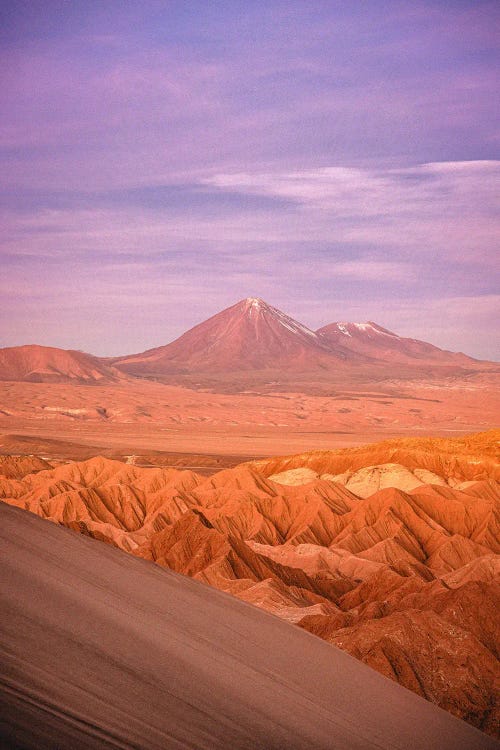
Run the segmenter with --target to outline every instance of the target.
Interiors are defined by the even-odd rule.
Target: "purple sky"
[[[191,326],[244,297],[259,296],[313,328],[338,320],[373,320],[398,333],[485,358],[495,358],[499,307],[498,264],[500,166],[497,89],[500,6],[497,2],[334,1],[198,1],[5,0],[0,11],[1,137],[2,180],[0,210],[2,220],[0,346],[37,343],[112,355],[138,351],[169,342]]]

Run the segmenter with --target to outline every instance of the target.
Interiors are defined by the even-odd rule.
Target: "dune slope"
[[[8,747],[65,748],[237,748],[338,748],[364,750],[371,748],[436,748],[490,748],[497,746],[493,740],[318,639],[275,618],[211,588],[50,524],[25,511],[2,504],[0,510],[4,573],[1,585],[2,610],[1,729]]]

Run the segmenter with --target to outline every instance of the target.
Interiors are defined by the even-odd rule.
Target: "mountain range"
[[[132,377],[198,386],[217,383],[222,386],[234,383],[239,387],[262,384],[329,382],[366,381],[398,377],[406,379],[471,373],[496,369],[495,363],[479,361],[462,353],[453,353],[424,342],[400,336],[373,322],[358,323],[336,322],[314,331],[258,298],[247,298],[224,310],[192,328],[171,343],[135,354],[110,358],[97,357],[80,352],[33,345],[0,349],[0,380],[47,382],[75,382],[92,384],[114,382]]]

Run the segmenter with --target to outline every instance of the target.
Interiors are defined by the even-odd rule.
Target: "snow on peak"
[[[279,323],[284,327],[294,333],[304,334],[313,338],[317,338],[317,334],[305,326],[304,326],[289,316],[275,308],[268,306],[268,310]]]
[[[260,298],[247,298],[245,301],[245,306],[252,318],[254,313],[260,314],[264,314],[271,317],[288,330],[295,334],[306,335],[312,338],[317,339],[316,333],[284,313],[268,304]]]
[[[255,313],[259,314],[265,311],[269,311],[269,306],[260,298],[248,298],[244,301],[245,305],[245,308],[251,316]]]
[[[339,333],[348,337],[353,337],[353,335],[356,331],[385,336],[397,337],[395,334],[370,321],[361,323],[345,322],[336,322],[335,325]]]
[[[353,325],[359,330],[372,332],[381,335],[388,336],[397,337],[397,335],[378,325],[370,321],[363,323],[354,323]]]
[[[345,335],[349,337],[352,337],[351,333],[347,330],[346,326],[342,323],[338,323],[337,326],[340,332]]]

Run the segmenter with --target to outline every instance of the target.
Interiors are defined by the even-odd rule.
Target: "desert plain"
[[[163,462],[160,455],[172,453],[172,466],[178,461],[193,468],[202,468],[208,459],[186,462],[177,454],[214,456],[216,465],[235,465],[230,456],[246,459],[310,450],[352,446],[388,438],[416,435],[457,436],[490,428],[500,411],[500,401],[495,374],[482,374],[463,379],[453,377],[440,381],[388,382],[356,388],[331,389],[330,396],[257,390],[253,392],[229,394],[142,381],[123,384],[86,386],[77,384],[0,382],[0,452],[40,453],[54,459],[87,457],[98,454],[136,458],[141,464]]]

